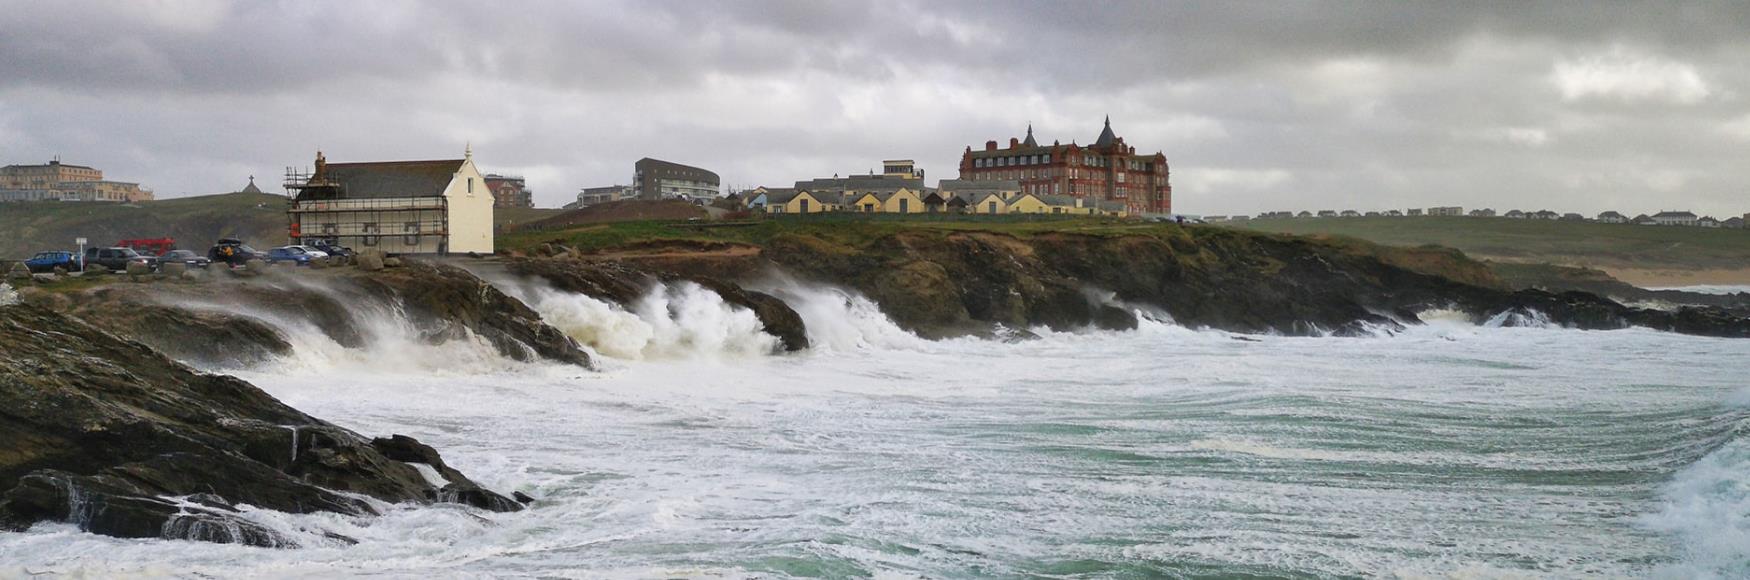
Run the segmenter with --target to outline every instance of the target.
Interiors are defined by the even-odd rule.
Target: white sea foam
[[[778,339],[765,331],[763,325],[752,311],[726,302],[716,293],[691,282],[656,284],[631,304],[623,307],[580,294],[565,292],[540,284],[500,284],[501,288],[521,299],[541,315],[543,320],[601,355],[626,360],[721,358],[742,358],[768,355],[778,349]]]
[[[15,304],[19,301],[17,292],[8,283],[0,282],[0,306]]]
[[[620,352],[631,360],[601,373],[449,372],[439,369],[377,372],[348,363],[240,373],[290,405],[364,434],[407,433],[443,451],[447,462],[487,487],[539,497],[531,510],[501,515],[456,507],[387,506],[379,518],[249,511],[248,518],[307,546],[295,551],[103,538],[48,524],[0,539],[0,577],[43,571],[96,577],[181,574],[223,577],[614,576],[1163,576],[1219,573],[1340,577],[1743,577],[1748,452],[1730,436],[1750,411],[1722,403],[1746,398],[1741,373],[1750,360],[1742,342],[1635,330],[1596,333],[1475,326],[1424,314],[1433,324],[1381,339],[1337,340],[1234,335],[1143,319],[1137,332],[1049,333],[1033,341],[921,340],[896,328],[872,303],[852,292],[791,281],[760,288],[786,299],[803,317],[820,352],[804,356],[730,354],[731,335],[752,341],[735,308],[671,287],[632,307],[523,295],[549,322],[601,344],[632,333]],[[391,310],[373,335],[403,332]],[[324,531],[356,538],[354,547],[327,540]],[[652,345],[664,336],[687,351]]]
[[[1691,285],[1689,286],[1662,287],[1648,288],[1650,290],[1667,290],[1707,294],[1718,294],[1723,295],[1727,294],[1750,293],[1750,285]]]

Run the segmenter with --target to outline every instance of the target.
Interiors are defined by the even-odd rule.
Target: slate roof
[[[339,184],[342,199],[363,199],[441,196],[465,161],[461,159],[447,160],[347,163],[327,163],[321,177]]]
[[[1116,137],[1110,125],[1110,119],[1108,115],[1105,120],[1105,124],[1103,130],[1092,146],[1097,147],[1104,147],[1113,145],[1116,141]]]
[[[957,193],[962,192],[984,192],[1003,191],[1018,192],[1021,188],[1020,182],[1015,180],[977,180],[955,179],[944,179],[939,182],[938,189],[944,191]]]
[[[1662,211],[1650,217],[1657,218],[1680,218],[1694,219],[1697,217],[1694,213],[1687,211]]]

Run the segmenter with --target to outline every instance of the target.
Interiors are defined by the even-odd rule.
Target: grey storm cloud
[[[0,0],[0,163],[38,162],[56,155],[150,187],[165,197],[234,190],[249,174],[270,185],[287,165],[308,165],[318,147],[338,161],[456,156],[470,142],[485,170],[526,175],[540,205],[564,204],[581,187],[628,182],[634,160],[647,155],[712,168],[733,186],[782,185],[804,178],[869,171],[886,158],[916,158],[932,179],[951,178],[963,148],[1019,136],[1030,122],[1041,140],[1091,141],[1106,114],[1130,143],[1170,158],[1178,210],[1191,213],[1457,205],[1635,213],[1682,207],[1722,216],[1750,211],[1744,154],[1750,146],[1750,3],[1018,2],[467,2],[150,0],[35,2]]]

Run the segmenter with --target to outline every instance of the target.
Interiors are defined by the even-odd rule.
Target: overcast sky
[[[1635,214],[1682,207],[1724,217],[1750,211],[1750,3],[1459,2],[959,3],[934,2],[450,2],[135,0],[110,2],[0,0],[0,163],[40,163],[55,155],[174,197],[236,190],[252,175],[274,192],[287,165],[309,166],[318,147],[334,162],[458,157],[470,141],[483,170],[525,175],[541,207],[567,203],[581,187],[630,182],[633,161],[646,155],[708,168],[734,186],[786,186],[801,179],[878,170],[881,159],[915,158],[931,180],[955,177],[963,148],[1021,136],[1030,121],[1040,141],[1092,142],[1105,114],[1128,143],[1170,159],[1177,211],[1196,214],[1446,205]]]

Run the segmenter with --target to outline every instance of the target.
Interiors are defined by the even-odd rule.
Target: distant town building
[[[1526,213],[1520,210],[1515,209],[1508,211],[1505,215],[1505,217],[1511,219],[1523,219],[1527,218]]]
[[[1471,217],[1496,217],[1496,211],[1490,208],[1484,208],[1472,210],[1467,214]]]
[[[1463,216],[1464,212],[1463,208],[1458,206],[1448,206],[1446,207],[1436,207],[1428,208],[1427,215],[1434,216]]]
[[[1746,220],[1742,217],[1735,216],[1722,222],[1722,227],[1729,229],[1745,229]]]
[[[1695,225],[1699,227],[1710,228],[1721,228],[1721,222],[1712,216],[1704,216],[1695,221]]]
[[[1303,210],[1294,215],[1299,218],[1310,218],[1315,216],[1311,212]]]
[[[1628,223],[1630,218],[1616,211],[1606,211],[1597,215],[1596,219],[1597,223],[1616,224]]]
[[[641,199],[653,200],[664,199],[683,199],[697,203],[705,203],[721,195],[720,178],[716,173],[700,168],[649,158],[643,158],[636,162],[632,187],[636,196]]]
[[[631,186],[619,185],[584,188],[577,194],[575,203],[566,205],[570,208],[578,208],[632,198],[636,194]]]
[[[487,174],[483,177],[485,185],[494,197],[494,209],[515,208],[533,208],[532,192],[526,188],[525,178],[518,176],[509,176],[497,174]]]
[[[1677,226],[1691,226],[1696,225],[1698,218],[1697,214],[1687,211],[1662,211],[1651,216],[1652,221],[1658,225]]]
[[[1406,211],[1406,214],[1409,216],[1415,217],[1424,215],[1424,211],[1419,208],[1411,208]]]
[[[469,148],[462,159],[422,161],[328,163],[321,152],[317,153],[314,172],[307,174],[288,168],[285,186],[292,195],[289,232],[294,243],[311,243],[321,239],[359,250],[376,249],[387,253],[442,254],[469,252],[492,254],[494,197],[474,163]]]
[[[1381,212],[1377,211],[1368,211],[1363,214],[1365,218],[1366,217],[1380,217],[1382,216]]]
[[[996,179],[1019,181],[1022,194],[1045,195],[1066,195],[1093,201],[1113,201],[1124,203],[1132,213],[1170,213],[1172,209],[1172,192],[1168,162],[1163,153],[1141,154],[1113,132],[1108,117],[1101,132],[1091,145],[1053,143],[1041,146],[1035,139],[1030,125],[1024,139],[1010,138],[1007,147],[999,148],[997,140],[987,141],[982,150],[965,149],[959,168],[961,179]]]
[[[1334,217],[1338,217],[1338,212],[1331,210],[1320,210],[1316,215],[1321,218]]]
[[[829,178],[818,178],[794,182],[794,189],[810,192],[816,195],[835,195],[845,198],[855,198],[865,194],[893,194],[903,189],[915,192],[925,192],[924,173],[909,160],[891,160],[883,162],[883,172],[843,176],[835,175]],[[948,180],[956,183],[964,180]]]
[[[57,159],[41,165],[10,165],[0,168],[0,202],[23,201],[63,201],[136,202],[154,200],[153,192],[141,188],[138,183],[104,180],[102,171],[88,166],[64,164]]]
[[[1658,222],[1646,214],[1641,214],[1632,219],[1630,223],[1637,225],[1658,225]]]
[[[1562,221],[1584,221],[1587,219],[1581,214],[1573,212],[1569,212],[1561,215],[1559,219]]]
[[[1532,219],[1543,220],[1557,220],[1561,218],[1561,214],[1560,213],[1545,209],[1529,214],[1528,217]]]
[[[1360,217],[1361,213],[1356,210],[1345,210],[1340,213],[1340,217]]]
[[[1260,213],[1257,217],[1259,219],[1283,219],[1296,217],[1293,211],[1273,211]]]
[[[1387,210],[1384,214],[1385,217],[1405,217],[1404,211],[1393,209],[1391,210]]]

